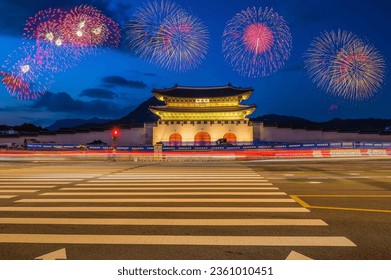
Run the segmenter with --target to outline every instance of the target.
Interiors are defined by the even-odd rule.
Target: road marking
[[[14,195],[0,195],[0,199],[7,199],[12,198],[17,196]]]
[[[0,243],[24,243],[47,244],[124,244],[147,245],[194,245],[217,246],[319,246],[342,247],[356,247],[354,243],[345,237],[337,236],[319,237],[321,236],[208,236],[154,235],[79,235],[41,234],[0,234]]]
[[[154,186],[158,185],[165,186],[221,186],[267,186],[274,185],[271,183],[263,183],[261,182],[259,183],[233,182],[228,181],[224,183],[204,182],[193,182],[189,183],[187,182],[167,183],[163,183],[159,181],[154,182],[156,183],[151,183],[151,180],[146,180],[146,182],[135,183],[131,182],[121,183],[119,183],[124,181],[113,181],[107,182],[97,181],[93,180],[95,181],[89,181],[89,183],[77,184],[75,185],[77,186],[81,185],[82,186],[86,186],[90,185],[95,186],[103,186],[107,185],[114,186]]]
[[[302,212],[311,212],[307,209],[302,207],[0,207],[0,212],[210,212],[214,213],[223,212],[223,213],[230,212],[237,213],[241,212],[250,213],[275,212],[295,212],[293,213]]]
[[[258,182],[268,182],[268,180],[264,179],[245,179],[247,178],[239,179],[209,179],[194,178],[188,179],[190,178],[176,179],[161,179],[153,178],[135,179],[131,178],[127,179],[121,179],[99,178],[99,180],[91,180],[88,182],[100,182],[104,181],[117,182],[126,182],[130,180],[131,182],[138,183],[154,181],[156,182],[169,183],[174,182],[172,183],[183,182],[185,183],[190,182],[194,182],[195,180],[196,179],[196,182],[217,182],[215,183],[224,182],[241,182],[245,183]]]
[[[322,184],[322,182],[313,181],[311,181],[307,183],[311,184]]]
[[[9,190],[0,190],[0,193],[11,193],[9,192],[16,193],[33,193],[38,191],[40,191],[36,189],[34,190],[23,190],[17,189],[19,190],[11,189]]]
[[[70,199],[23,199],[15,201],[21,203],[56,203],[60,202],[75,203],[116,203],[139,202],[161,202],[165,203],[172,202],[197,202],[201,203],[216,202],[249,203],[247,202],[261,203],[295,203],[296,201],[292,199],[287,198],[281,199],[267,198],[231,198],[227,199],[215,198],[129,198],[97,199],[76,199],[72,198]]]
[[[312,259],[306,256],[295,251],[291,251],[289,255],[287,256],[286,260],[312,260]]]
[[[302,206],[306,208],[310,208],[311,206],[302,200],[296,195],[290,195],[290,197]]]
[[[40,194],[40,196],[100,196],[118,196],[116,195],[125,196],[183,196],[214,196],[218,195],[223,196],[270,196],[288,195],[284,192],[48,192]]]
[[[362,194],[306,194],[304,195],[298,195],[301,197],[343,197],[347,198],[351,197],[358,198],[356,197],[363,198],[367,198],[365,197],[372,198],[391,198],[391,194],[389,195],[380,195]]]
[[[35,188],[33,189],[40,188],[38,189],[45,188],[52,188],[56,187],[55,185],[47,186],[48,185],[43,186],[39,185],[0,185],[1,190],[2,189],[7,188]]]
[[[33,182],[37,181],[41,182],[43,181],[48,182],[46,181],[55,182],[62,182],[66,181],[66,183],[70,183],[72,181],[77,181],[82,179],[74,179],[74,180],[69,178],[65,179],[60,179],[62,178],[57,179],[45,178],[25,178],[21,179],[21,178],[6,179],[0,178],[0,182],[9,182],[7,181],[16,182]]]
[[[100,190],[278,190],[278,188],[276,187],[221,187],[215,187],[217,188],[211,187],[98,187],[97,188],[95,184],[89,184],[95,187],[64,187],[59,190],[63,190],[79,191]]]
[[[55,181],[47,182],[33,182],[27,181],[29,182],[26,182],[29,185],[34,185],[32,184],[41,185],[51,185],[55,184],[58,185],[63,184],[67,184],[72,183],[71,181],[63,182],[62,181],[60,182]],[[8,182],[0,182],[0,187],[2,187],[4,185],[19,185],[25,182],[19,182],[10,181]]]
[[[137,219],[108,219],[100,218],[98,219],[90,218],[14,218],[0,218],[0,224],[36,224],[59,225],[157,225],[190,226],[327,226],[327,223],[319,219],[147,219],[143,218]]]
[[[67,249],[63,248],[43,255],[35,258],[35,260],[56,260],[60,259],[63,260],[67,259],[66,250]]]
[[[391,195],[291,195],[289,196],[302,206],[308,209],[310,208],[317,209],[337,210],[352,211],[372,212],[385,213],[391,213],[391,210],[383,209],[358,208],[345,207],[323,206],[315,206],[311,205],[299,198],[299,196],[302,197],[331,197],[352,198],[390,198],[391,196]]]

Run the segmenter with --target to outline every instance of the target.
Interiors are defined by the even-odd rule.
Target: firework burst
[[[109,18],[93,7],[85,5],[81,5],[74,8],[66,14],[63,25],[64,37],[66,41],[76,46],[81,47],[113,46],[118,46],[120,39],[120,34],[119,25]]]
[[[75,67],[80,59],[81,52],[71,44],[64,39],[64,20],[66,15],[65,11],[58,9],[48,9],[40,11],[32,17],[31,17],[26,21],[26,25],[24,29],[24,37],[27,39],[35,39],[37,47],[35,57],[38,64],[49,71],[56,72],[64,71],[70,68]]]
[[[161,27],[158,34],[159,39],[155,41],[156,45],[155,46],[156,61],[164,68],[180,72],[190,70],[196,68],[205,58],[207,51],[208,33],[207,29],[201,21],[196,17],[183,12],[184,13],[179,13],[177,17],[168,19]]]
[[[32,45],[28,47],[24,46],[8,56],[3,66],[4,71],[0,71],[3,77],[2,81],[10,95],[15,97],[20,100],[26,100],[35,99],[43,95],[49,87],[52,81],[52,76],[43,69],[40,65],[36,63],[35,57],[36,47]]]
[[[289,57],[292,46],[292,40],[289,28],[285,20],[270,8],[265,9],[253,7],[242,11],[234,16],[227,24],[224,31],[222,48],[224,57],[239,74],[249,77],[260,77],[272,74],[284,66],[286,61]]]
[[[63,28],[63,21],[65,17],[66,12],[60,9],[50,9],[40,11],[33,16],[28,18],[24,30],[24,37],[28,39],[34,39],[38,42],[44,41],[50,43],[54,45],[61,46],[63,42],[62,34]]]
[[[305,69],[315,85],[325,91],[344,98],[352,100],[363,100],[368,99],[378,92],[384,79],[385,63],[384,59],[376,49],[371,45],[364,42],[357,36],[349,32],[339,30],[336,32],[332,31],[328,33],[324,33],[319,37],[315,38],[305,55]]]
[[[153,2],[148,2],[141,7],[137,9],[132,18],[127,24],[125,28],[126,34],[126,41],[132,51],[139,56],[146,59],[151,59],[154,55],[156,43],[159,39],[158,33],[162,25],[169,17],[175,17],[180,11],[179,7],[174,2],[166,1],[159,2],[155,1]]]
[[[188,13],[173,2],[161,0],[160,2],[156,1],[146,3],[136,11],[133,17],[128,23],[126,27],[126,39],[130,49],[137,55],[152,63],[158,64],[164,68],[180,72],[193,69],[201,63],[205,57],[207,49],[208,37],[208,31],[202,22],[195,16]]]

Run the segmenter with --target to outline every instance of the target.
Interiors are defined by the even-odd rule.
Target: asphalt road
[[[173,163],[91,162],[39,162],[18,161],[0,163],[0,259],[66,258],[71,259],[269,259],[277,260],[289,258],[334,259],[391,259],[391,159],[362,159],[350,160],[332,159],[278,161]]]

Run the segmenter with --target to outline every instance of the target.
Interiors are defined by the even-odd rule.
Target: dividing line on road
[[[224,187],[226,188],[220,187],[143,187],[96,187],[96,185],[94,184],[90,184],[93,186],[89,187],[64,187],[59,189],[62,191],[68,190],[71,191],[86,191],[95,190],[93,191],[100,190],[121,190],[125,191],[138,190],[191,190],[201,190],[199,191],[206,190],[254,190],[278,190],[278,188],[276,187]]]
[[[174,183],[168,183],[157,181],[155,183],[151,183],[151,180],[145,180],[149,183],[143,182],[136,182],[114,181],[107,182],[99,181],[89,181],[89,183],[84,183],[76,184],[76,186],[158,186],[156,185],[165,186],[269,186],[274,185],[271,183],[259,182],[232,182],[229,180],[223,183],[211,182],[183,182],[179,181]]]
[[[117,218],[113,219],[101,218],[97,219],[91,218],[15,218],[0,218],[0,224],[35,224],[58,225],[140,225],[144,226],[148,225],[153,226],[164,226],[168,225],[177,226],[327,226],[328,224],[319,219],[147,219],[143,218],[133,219],[125,219]]]
[[[201,196],[199,195],[206,196],[214,196],[218,195],[223,196],[273,196],[288,195],[284,192],[46,192],[39,195],[42,196]]]
[[[380,209],[360,208],[345,207],[323,206],[319,206],[311,205],[300,198],[298,197],[330,197],[339,198],[337,197],[344,198],[391,198],[391,195],[343,195],[337,194],[339,195],[290,195],[290,197],[302,206],[309,210],[310,208],[317,209],[337,210],[352,211],[372,212],[385,213],[391,213],[391,210],[385,209]]]
[[[302,213],[311,212],[307,209],[302,207],[83,207],[77,206],[79,207],[0,207],[0,212],[180,212],[184,213],[187,212],[191,212],[226,213],[261,213],[265,212]]]
[[[11,195],[0,195],[0,199],[7,199],[12,198],[17,196]]]
[[[178,203],[191,202],[205,203],[212,202],[219,202],[242,203],[247,203],[251,202],[256,203],[296,203],[296,201],[292,199],[288,198],[281,199],[267,198],[231,198],[227,199],[215,198],[127,198],[93,199],[79,199],[72,198],[68,199],[21,199],[14,202],[21,203],[63,203],[61,202],[70,203],[111,203],[146,202],[160,202],[165,203],[180,202]]]
[[[1,188],[0,193],[33,193],[38,191],[40,191],[36,189],[32,190],[28,190],[14,189],[6,190],[2,189]]]
[[[182,182],[186,183],[190,182],[194,182],[196,179],[196,182],[210,182],[214,183],[223,182],[241,182],[245,183],[249,182],[268,182],[268,180],[262,179],[250,179],[246,178],[238,179],[222,179],[207,179],[195,178],[187,179],[189,178],[177,179],[164,179],[152,178],[136,179],[132,178],[122,179],[114,178],[116,179],[99,178],[99,180],[93,179],[95,180],[91,180],[88,182],[102,182],[106,181],[113,182],[129,182],[127,181],[138,183],[155,181],[156,182],[169,183],[174,182],[172,183]]]
[[[6,189],[11,188],[21,188],[19,189],[26,188],[32,188],[36,189],[39,188],[37,189],[46,188],[53,188],[57,186],[53,185],[47,185],[43,186],[39,185],[32,185],[28,184],[30,185],[0,185],[0,188],[3,189],[8,188]]]
[[[56,184],[54,185],[67,184],[72,183],[78,181],[65,181],[67,182],[60,181],[62,182],[53,180],[49,182],[35,181],[37,182],[26,181],[26,184],[31,185],[35,184],[38,185],[51,185]],[[25,183],[21,181],[18,182],[10,181],[8,181],[8,182],[2,181],[4,182],[0,182],[0,187],[2,187],[4,185],[20,185]]]
[[[66,183],[83,180],[84,179],[76,179],[68,178],[64,179],[58,178],[59,179],[53,178],[29,178],[17,179],[19,178],[6,179],[0,178],[0,182],[10,182],[8,181],[15,182],[36,182],[34,181],[43,182],[41,181],[48,182],[46,181],[55,182],[62,182],[66,181]]]
[[[0,243],[23,243],[46,244],[105,244],[109,245],[114,244],[156,245],[190,245],[213,246],[318,246],[341,247],[356,247],[354,243],[345,237],[335,236],[324,237],[318,236],[198,236],[164,235],[74,235],[70,234],[65,235],[55,234],[0,234]]]

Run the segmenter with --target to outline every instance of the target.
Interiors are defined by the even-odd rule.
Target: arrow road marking
[[[295,251],[291,251],[289,255],[287,256],[286,260],[314,260],[306,256]]]
[[[57,250],[40,256],[35,258],[37,260],[56,260],[60,259],[63,260],[67,259],[66,253],[66,249],[64,248]]]

